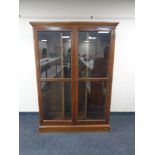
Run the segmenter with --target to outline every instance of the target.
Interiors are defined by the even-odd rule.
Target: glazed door
[[[113,55],[111,47],[112,41],[112,36],[114,35],[114,31],[111,27],[88,28],[72,27],[68,28],[54,27],[35,27],[34,31],[35,51],[37,71],[38,92],[39,96],[39,110],[41,114],[40,122],[44,124],[89,124],[102,123],[109,120],[107,120],[110,106],[109,102],[112,76],[112,70]]]
[[[73,74],[72,72],[73,68],[72,61],[73,46],[72,42],[73,32],[71,28],[50,27],[44,28],[36,28],[34,32],[37,41],[35,43],[37,49],[36,56],[37,71],[40,76],[38,79],[38,88],[39,98],[41,117],[41,122],[46,123],[56,123],[71,124],[73,119],[72,117],[73,113],[73,95],[74,97],[72,83],[74,82],[72,78]]]
[[[106,105],[108,100],[110,72],[109,73],[110,55],[111,33],[111,29],[107,27],[103,27],[101,28],[78,28],[77,33],[77,56],[76,54],[77,60],[77,77],[76,75],[77,82],[76,87],[77,85],[77,104],[76,108],[77,112],[77,123],[82,124],[93,123],[97,123],[95,122],[101,123],[105,122],[107,117],[106,117],[108,109],[107,105]]]

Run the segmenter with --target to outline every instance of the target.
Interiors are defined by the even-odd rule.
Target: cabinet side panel
[[[115,27],[114,27],[111,33],[111,39],[110,48],[110,52],[108,66],[108,72],[109,76],[108,74],[109,77],[108,90],[107,94],[106,103],[105,115],[106,123],[109,123],[110,114],[111,98],[112,83],[113,75],[113,68],[114,58],[115,42]]]
[[[43,115],[42,102],[41,91],[40,76],[40,69],[39,58],[40,60],[39,55],[39,50],[38,43],[37,30],[36,32],[35,28],[33,28],[33,34],[34,46],[35,58],[36,72],[37,84],[38,98],[39,113],[40,115],[40,122],[43,122]]]

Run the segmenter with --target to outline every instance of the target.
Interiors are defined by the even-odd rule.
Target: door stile
[[[64,56],[63,45],[63,41],[62,37],[63,35],[61,31],[60,36],[60,42],[61,46],[60,44],[61,48],[61,70],[62,70],[61,74],[61,78],[64,78],[64,69],[63,71],[64,66],[64,62],[63,57],[64,59],[63,54]],[[62,96],[62,115],[64,119],[65,111],[64,113],[65,109],[65,105],[64,101],[65,103],[64,98],[64,82],[62,82],[61,94]]]
[[[108,75],[109,79],[107,87],[108,92],[107,90],[106,102],[105,117],[106,122],[107,124],[109,123],[110,115],[111,98],[112,88],[113,71],[114,57],[115,41],[115,28],[117,27],[113,27],[113,29],[111,33],[110,49],[110,51],[108,63]]]
[[[39,51],[38,40],[37,31],[34,27],[33,29],[33,35],[34,43],[35,59],[36,73],[37,83],[37,87],[38,99],[39,113],[40,123],[44,122],[43,121],[44,112],[42,106],[42,95],[41,88],[40,73],[40,64],[39,59],[40,61]]]
[[[72,64],[71,72],[72,76],[71,74],[72,78],[71,76],[72,90],[71,88],[72,92],[72,122],[74,125],[76,120],[75,115],[75,100],[76,102],[75,95],[75,63],[76,59],[75,61],[75,56],[74,56],[76,51],[75,50],[75,42],[74,41],[76,37],[75,34],[74,29],[72,29],[71,36],[71,66]]]
[[[74,60],[73,58],[74,62],[73,61],[74,65],[74,69],[73,71],[74,77],[73,82],[74,80],[74,104],[73,102],[74,106],[74,124],[77,124],[78,118],[77,119],[78,113],[78,51],[77,47],[78,43],[78,31],[77,27],[74,27],[74,34],[73,32],[74,36],[73,34],[74,38],[73,37],[74,47],[73,54]]]

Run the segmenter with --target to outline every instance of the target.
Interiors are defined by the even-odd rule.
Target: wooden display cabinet
[[[82,131],[106,131],[110,129],[109,119],[110,115],[111,90],[112,86],[113,61],[114,57],[115,28],[119,23],[101,22],[30,22],[33,28],[34,40],[35,54],[38,96],[40,119],[40,123],[39,132]]]

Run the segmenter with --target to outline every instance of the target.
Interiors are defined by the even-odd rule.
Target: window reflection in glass
[[[69,32],[60,32],[44,31],[42,32],[38,32],[38,40],[40,55],[40,64],[41,78],[50,78],[48,77],[55,78],[71,78],[71,33]]]
[[[79,65],[79,77],[104,77],[108,76],[107,68],[108,66],[109,48],[110,44],[110,32],[98,31],[92,32],[86,32],[82,31],[78,33],[78,47]]]

